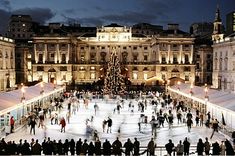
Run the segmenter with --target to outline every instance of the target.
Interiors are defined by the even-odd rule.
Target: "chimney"
[[[179,29],[179,24],[168,24],[168,30],[174,30],[174,34],[177,34],[177,30]]]

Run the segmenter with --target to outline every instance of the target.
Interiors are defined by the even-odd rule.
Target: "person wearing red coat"
[[[13,133],[14,126],[15,120],[14,122],[14,118],[15,117],[11,116],[10,121],[10,133]]]
[[[63,116],[60,121],[61,127],[61,133],[64,129],[64,133],[65,131],[66,122]]]

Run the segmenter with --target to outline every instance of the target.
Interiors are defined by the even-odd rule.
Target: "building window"
[[[95,79],[95,73],[91,73],[90,77],[91,79]]]
[[[66,54],[62,54],[61,62],[64,63],[66,62]]]
[[[135,46],[132,48],[135,50],[137,50],[137,47]]]
[[[189,64],[189,55],[187,54],[185,54],[185,64]]]
[[[37,71],[44,71],[44,67],[42,66],[37,66]]]
[[[94,70],[95,70],[95,67],[92,67],[89,69]]]
[[[133,79],[136,80],[138,79],[138,77],[137,73],[133,73]]]
[[[84,50],[84,47],[79,48],[82,50]]]
[[[147,80],[148,78],[148,74],[146,73],[144,73],[144,80]]]
[[[177,57],[177,53],[173,53],[173,63],[176,64],[178,63]]]
[[[162,74],[162,80],[163,80],[167,79],[165,78],[165,74]]]
[[[39,54],[39,59],[38,60],[39,62],[43,62],[43,54]]]
[[[148,48],[149,47],[144,47],[144,50],[147,50]]]
[[[128,49],[125,47],[123,47],[123,49]]]
[[[189,81],[189,76],[187,75],[185,75],[185,81]]]
[[[167,71],[167,67],[161,67],[161,71]]]
[[[61,66],[60,69],[60,71],[67,71],[67,66]]]
[[[148,57],[147,55],[144,55],[144,61],[147,61]]]

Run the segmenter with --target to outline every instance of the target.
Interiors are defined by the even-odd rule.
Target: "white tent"
[[[55,94],[55,93],[63,91],[65,89],[61,86],[58,86],[51,83],[44,83],[42,88],[39,84],[29,87],[24,86],[24,91],[25,89],[24,96],[24,104],[27,104],[31,102],[35,101],[39,99],[50,95],[51,94]],[[15,109],[15,107],[19,107],[22,103],[22,100],[23,94],[20,88],[12,91],[0,93],[0,115],[2,115],[5,113]],[[41,92],[43,89],[43,94],[41,94]]]
[[[204,87],[194,86],[191,90],[190,85],[191,84],[187,84],[181,83],[183,84],[176,85],[169,87],[168,88],[169,92],[173,92],[180,95],[198,102],[199,103],[203,105],[206,105],[206,110],[211,112],[211,115],[215,118],[217,118],[220,122],[222,119],[222,113],[224,114],[225,122],[229,127],[234,128],[235,128],[235,124],[232,122],[235,121],[235,94],[208,88],[208,90],[206,93],[205,89],[207,87]],[[189,92],[192,91],[192,94]],[[205,97],[207,96],[208,98]]]

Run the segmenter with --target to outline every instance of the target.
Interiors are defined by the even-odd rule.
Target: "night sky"
[[[223,22],[225,25],[225,18],[226,14],[235,10],[235,0],[0,0],[0,32],[3,33],[7,26],[10,15],[15,14],[28,14],[32,16],[33,20],[41,23],[42,24],[46,24],[52,22],[58,22],[66,24],[71,23],[78,23],[84,26],[98,26],[113,23],[117,23],[121,25],[131,26],[131,25],[144,22],[164,26],[165,29],[168,23],[176,23],[180,24],[180,30],[189,31],[189,27],[192,23],[199,22],[213,22],[215,15],[216,6],[219,5]]]

